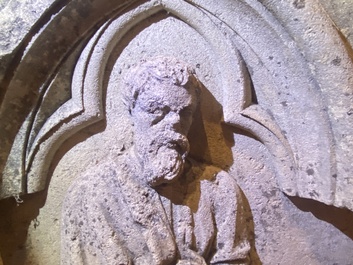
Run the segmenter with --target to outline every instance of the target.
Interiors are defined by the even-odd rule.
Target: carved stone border
[[[26,137],[18,133],[16,140],[11,143],[11,136],[3,141],[4,146],[13,145],[10,154],[24,153],[21,167],[23,171],[17,176],[3,176],[2,198],[16,194],[37,192],[45,187],[49,166],[54,155],[62,143],[81,129],[104,118],[102,97],[102,78],[105,65],[112,50],[128,30],[148,17],[162,10],[172,13],[199,32],[213,48],[223,69],[221,78],[224,98],[224,121],[229,124],[249,131],[257,137],[267,146],[274,157],[279,186],[285,193],[318,200],[330,204],[335,204],[336,165],[334,143],[329,118],[324,110],[325,102],[320,100],[320,88],[311,74],[303,56],[291,37],[275,18],[256,1],[219,2],[218,8],[226,13],[230,10],[239,16],[238,22],[226,15],[218,17],[211,14],[212,1],[174,1],[164,0],[144,3],[136,6],[136,1],[126,1],[115,6],[110,13],[106,10],[107,17],[117,17],[100,23],[101,27],[90,40],[81,55],[75,70],[72,85],[72,98],[56,111],[46,122],[37,136],[32,146],[26,146]],[[264,108],[261,103],[255,104],[251,101],[251,83],[247,68],[256,64],[263,64],[267,70],[263,72],[271,78],[274,85],[272,89],[277,92],[285,86],[285,78],[293,79],[287,90],[298,90],[290,102],[294,109],[303,106],[301,110],[318,124],[312,132],[309,126],[300,124],[298,113],[289,109],[281,115]],[[263,47],[259,46],[255,27],[252,35],[247,32],[241,19],[249,19],[260,26],[265,35],[259,37],[264,43]],[[268,51],[273,51],[275,45],[285,54],[279,55],[284,66],[280,68],[267,60]],[[9,93],[14,91],[21,74],[28,66],[20,66],[8,88]],[[317,100],[310,103],[310,97],[300,99],[300,93],[311,95]],[[3,103],[1,114],[5,118],[9,106]],[[316,165],[312,169],[316,175],[308,173],[307,165],[312,163]],[[263,89],[256,86],[256,77],[250,74],[255,85],[255,89]],[[20,122],[24,128],[28,127],[28,120]],[[55,70],[47,79],[45,86],[53,77]],[[24,56],[31,55],[31,46]],[[298,128],[295,134],[289,131],[295,127]],[[301,147],[306,144],[308,148],[303,151]],[[271,38],[267,43],[264,36]],[[30,84],[26,84],[31,92]],[[264,89],[263,94],[269,93]],[[291,121],[295,112],[295,119]],[[307,135],[300,135],[305,131]],[[273,98],[268,101],[273,103]],[[7,118],[0,121],[6,122]]]

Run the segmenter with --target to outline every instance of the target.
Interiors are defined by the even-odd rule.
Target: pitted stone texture
[[[331,193],[335,194],[333,204],[339,207],[346,207],[352,210],[353,204],[353,194],[352,183],[350,180],[352,175],[350,166],[353,158],[352,153],[353,148],[352,127],[353,117],[351,114],[351,110],[353,99],[353,79],[351,75],[353,67],[352,58],[352,46],[341,36],[346,33],[346,38],[350,33],[341,26],[342,33],[331,19],[328,14],[340,23],[346,19],[348,24],[351,19],[352,5],[345,1],[281,1],[277,3],[266,1],[261,1],[283,25],[294,40],[299,49],[307,60],[311,72],[317,82],[323,104],[323,111],[329,115],[330,124],[333,135],[334,142],[331,147],[332,157],[331,179],[335,184]],[[335,12],[340,13],[339,9],[347,5],[351,7],[345,10],[345,15],[337,16]],[[308,174],[315,175],[318,171],[308,164]],[[288,10],[290,10],[290,15],[287,15]],[[327,11],[323,8],[326,7]]]
[[[88,171],[77,179],[71,186],[63,206],[62,247],[62,264],[216,264],[228,262],[243,264],[249,264],[250,243],[241,192],[233,177],[219,168],[194,161],[193,156],[188,157],[190,146],[187,136],[198,108],[202,86],[189,66],[177,59],[168,57],[159,57],[154,59],[143,60],[129,70],[123,87],[120,100],[124,102],[133,124],[133,145],[117,162],[109,161],[105,164],[98,164],[93,172]],[[201,126],[197,131],[202,132]]]
[[[322,115],[329,114],[333,126],[334,146],[325,150],[336,150],[339,157],[338,173],[331,176],[338,179],[335,205],[350,207],[351,189],[350,174],[352,162],[351,155],[350,123],[352,95],[349,85],[345,85],[350,72],[347,57],[338,38],[320,31],[322,25],[330,25],[329,19],[322,17],[321,3],[344,36],[350,40],[351,18],[348,0],[306,1],[211,1],[204,0],[191,2],[200,5],[207,16],[215,13],[214,23],[221,28],[230,25],[240,25],[244,22],[246,26],[237,28],[234,34],[224,29],[224,34],[233,36],[239,48],[247,47],[236,36],[245,30],[251,32],[250,25],[259,30],[254,39],[248,39],[248,43],[257,44],[263,52],[263,61],[250,50],[242,49],[242,55],[245,60],[252,79],[258,102],[278,116],[283,110],[292,111],[297,109],[284,89],[288,82],[282,72],[291,60],[288,56],[288,50],[280,48],[282,37],[291,37],[284,42],[290,47],[298,47],[309,68],[299,66],[287,71],[294,73],[302,69],[316,78],[319,85],[313,91],[323,92],[322,103]],[[352,231],[350,223],[353,219],[346,211],[306,200],[293,203],[278,190],[278,172],[273,164],[274,159],[269,152],[246,131],[234,129],[228,136],[227,141],[219,140],[222,132],[218,127],[212,135],[212,148],[204,150],[207,160],[222,166],[235,164],[230,171],[231,175],[236,176],[247,197],[253,213],[258,256],[257,264],[291,263],[299,261],[303,264],[350,264],[352,258]],[[8,217],[2,229],[2,238],[10,238],[12,243],[7,245],[1,244],[4,263],[9,263],[8,253],[18,258],[11,264],[19,264],[18,260],[26,258],[28,264],[59,264],[59,222],[62,199],[71,181],[83,173],[90,163],[93,167],[106,159],[107,153],[120,153],[131,145],[131,132],[120,112],[115,108],[118,103],[114,100],[117,95],[111,88],[120,88],[110,84],[119,79],[119,71],[113,71],[110,81],[103,81],[109,88],[106,95],[107,125],[103,123],[75,133],[74,137],[62,145],[58,156],[53,161],[53,176],[50,182],[47,200],[37,219],[26,215],[28,209],[35,212],[44,204],[31,204],[31,196],[24,197],[24,203],[17,207],[17,215],[7,210]],[[224,64],[217,71],[207,41],[193,29],[187,28],[187,24],[174,17],[147,24],[146,32],[135,31],[120,45],[110,65],[123,72],[139,59],[160,54],[178,56],[194,66],[201,80],[218,101],[223,97],[218,88],[223,86],[217,81]],[[42,36],[34,56],[28,56],[31,60],[55,64],[59,61],[57,54],[68,50],[74,43],[72,36],[80,37],[88,33],[92,25],[108,17],[109,12],[100,12],[99,6],[108,6],[112,1],[69,1],[73,4],[84,3],[87,8],[68,10],[63,19],[56,20],[61,26],[81,25],[70,32],[66,27],[51,27],[59,39]],[[48,67],[39,67],[29,64],[23,71],[34,77],[28,82],[14,83],[10,90],[17,96],[17,88],[34,90],[41,87],[48,73],[55,73]],[[251,19],[242,21],[233,13],[238,10],[232,6],[245,3],[261,11]],[[16,224],[23,222],[20,230],[26,232],[28,220],[32,220],[26,247],[14,237]],[[322,166],[304,160],[303,177],[315,177]],[[263,42],[260,38],[265,31],[266,22],[275,26],[271,32],[283,32],[278,35],[269,35]],[[233,152],[215,153],[209,150],[225,150],[225,144],[233,145]],[[21,183],[12,178],[16,195],[21,188]],[[1,61],[0,80],[8,64]],[[265,24],[258,23],[261,15],[267,14]],[[23,108],[19,113],[23,113],[22,122],[30,109]],[[45,43],[53,38],[55,45],[48,48]],[[333,45],[325,50],[323,44],[335,40]],[[210,111],[221,108],[216,104],[211,106],[206,104]],[[283,131],[285,135],[301,131],[291,129]],[[212,131],[214,118],[205,125]],[[34,40],[28,45],[26,52],[36,45]],[[345,49],[350,53],[349,43],[345,41]],[[309,109],[320,106],[309,102]],[[88,8],[89,3],[97,3],[92,9]],[[291,119],[284,118],[285,123],[292,124]],[[310,98],[306,92],[298,96]],[[16,167],[12,167],[10,172],[16,174]],[[173,32],[182,33],[175,39]],[[293,83],[305,89],[301,82]],[[194,38],[187,44],[190,33]],[[149,47],[148,42],[151,38],[155,40]],[[114,133],[105,132],[118,127]],[[11,113],[9,121],[16,119]],[[315,186],[318,182],[311,181],[310,185]],[[177,50],[181,43],[184,50]],[[16,159],[21,160],[21,156],[14,155]],[[114,65],[116,57],[120,63]],[[286,31],[276,31],[283,27]],[[2,150],[10,150],[2,145]],[[28,93],[25,98],[34,96]],[[336,27],[331,25],[333,33]],[[312,198],[316,196],[312,189]],[[62,161],[56,160],[63,156]],[[11,56],[5,56],[8,61]],[[227,7],[224,11],[222,5]]]
[[[312,201],[284,196],[275,186],[274,172],[270,162],[272,158],[268,151],[256,140],[247,138],[242,135],[235,135],[235,146],[231,149],[238,159],[230,171],[232,175],[238,176],[237,182],[242,188],[247,197],[252,211],[256,238],[256,247],[259,258],[254,264],[330,264],[350,264],[353,257],[353,231],[349,228],[352,221],[353,215],[349,212]]]
[[[12,53],[17,47],[28,33],[36,22],[40,17],[49,7],[55,0],[29,0],[23,1],[13,0],[7,1],[5,0],[0,2],[0,23],[1,27],[0,36],[0,61],[2,56]]]
[[[4,174],[4,191],[3,198],[15,194],[44,190],[49,163],[43,162],[52,159],[58,147],[69,137],[82,127],[105,119],[102,102],[104,91],[102,76],[107,58],[114,45],[126,45],[118,39],[125,34],[122,24],[132,30],[143,27],[137,22],[152,19],[148,15],[167,11],[184,20],[187,26],[192,26],[208,43],[212,66],[221,77],[215,89],[210,85],[210,90],[223,106],[225,122],[249,131],[261,139],[274,155],[278,174],[278,184],[285,194],[309,198],[341,207],[351,208],[351,192],[347,166],[350,162],[349,151],[351,147],[349,128],[350,98],[345,96],[350,86],[349,70],[352,66],[341,43],[335,50],[339,55],[341,67],[337,65],[338,60],[333,59],[338,69],[328,67],[323,57],[339,36],[329,27],[329,20],[317,2],[291,4],[290,9],[284,4],[273,9],[274,18],[260,3],[246,2],[222,2],[215,6],[211,1],[190,3],[165,0],[161,2],[149,2],[118,17],[105,31],[106,24],[92,37],[77,67],[81,80],[73,85],[73,95],[82,88],[82,100],[71,100],[51,116],[57,121],[53,123],[51,119],[41,128],[43,132],[34,146],[26,146],[27,136],[32,128],[31,122],[25,123],[32,118],[30,113],[40,102],[42,90],[31,90],[30,81],[26,81],[27,74],[22,73],[36,61],[39,50],[28,50],[6,93],[6,100],[1,112],[3,122],[8,125],[3,129],[4,138],[3,142],[4,150],[1,157],[3,167],[16,132],[18,137],[12,145],[14,149],[23,146],[23,150],[16,150],[12,154],[22,153],[20,168],[26,169],[11,180],[10,174]],[[311,41],[309,32],[302,34],[306,29],[301,23],[291,24],[284,10],[290,10],[313,26],[319,22],[325,33],[319,34]],[[44,56],[65,53],[59,48],[70,47],[81,33],[75,31],[64,38],[61,46],[60,37],[55,36],[53,43],[59,49],[48,49]],[[55,17],[48,25],[48,35],[53,35],[52,26],[66,26],[68,7],[62,11],[63,15]],[[38,48],[42,35],[38,35],[29,46]],[[74,21],[84,21],[88,17],[74,12]],[[42,79],[48,71],[45,58],[40,73]],[[129,6],[127,1],[116,7],[120,11]],[[28,132],[24,134],[16,130],[22,124]],[[206,16],[203,10],[212,10],[215,16]],[[89,10],[99,3],[80,6]],[[14,90],[20,84],[24,93],[18,93]],[[233,16],[231,9],[239,12],[239,16]],[[70,3],[70,7],[76,10],[76,3]],[[320,15],[310,18],[312,11]],[[320,49],[313,49],[320,40]],[[336,80],[340,80],[342,86],[338,88]],[[10,120],[10,110],[16,113]],[[342,93],[335,93],[336,89],[343,89]],[[326,34],[332,36],[332,40],[325,38]],[[162,42],[158,50],[163,53]],[[77,119],[71,118],[81,112]],[[251,91],[251,80],[255,90]],[[285,21],[283,28],[279,21]],[[167,47],[179,47],[179,45],[170,45]],[[277,49],[281,49],[283,53],[277,53]],[[193,57],[185,53],[184,57]],[[40,78],[35,78],[35,82],[39,82]],[[271,5],[263,2],[270,9]],[[223,68],[218,67],[223,62]],[[307,63],[306,56],[311,62]]]
[[[333,22],[337,28],[337,30],[341,32],[348,42],[347,44],[347,48],[353,44],[353,6],[350,0],[326,0],[320,2],[325,9],[325,10],[329,15]]]
[[[62,259],[62,264],[114,264],[118,262],[126,264],[175,264],[164,260],[154,261],[155,252],[151,250],[151,242],[165,229],[157,219],[159,215],[165,211],[167,215],[163,225],[170,226],[179,248],[179,254],[184,260],[179,260],[177,264],[185,264],[182,262],[192,262],[187,264],[207,264],[212,264],[210,254],[216,251],[213,255],[212,261],[234,259],[245,263],[248,247],[241,230],[245,228],[237,220],[236,250],[232,244],[234,235],[234,211],[241,220],[242,213],[241,198],[234,192],[238,189],[232,177],[221,171],[213,182],[205,180],[220,170],[213,167],[202,168],[198,166],[193,169],[193,173],[182,180],[187,182],[193,174],[203,179],[200,183],[196,181],[188,183],[189,192],[186,201],[182,202],[180,190],[165,186],[158,192],[165,193],[166,197],[159,197],[151,191],[140,187],[136,189],[136,184],[126,176],[126,187],[122,187],[118,180],[120,172],[114,170],[122,166],[113,162],[107,165],[101,165],[94,170],[79,178],[73,185],[69,192],[68,197],[64,205],[64,227],[62,233],[63,254]],[[154,214],[154,227],[151,232],[145,231],[144,225],[138,223],[147,221],[137,219],[131,211],[131,207],[141,207],[139,214],[153,210]],[[164,239],[154,243],[163,248],[163,252],[168,251],[174,247]],[[215,251],[212,241],[217,233],[218,246]],[[130,200],[135,197],[140,197],[140,202]],[[170,203],[170,196],[174,199],[177,204]],[[213,215],[214,206],[217,210],[216,215]],[[126,189],[130,189],[130,195],[126,194]],[[193,233],[196,241],[192,239]],[[81,247],[77,248],[80,241]],[[148,208],[153,205],[153,209]]]

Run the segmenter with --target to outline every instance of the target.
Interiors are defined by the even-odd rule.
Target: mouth
[[[167,133],[169,134],[156,135],[150,143],[149,145],[148,152],[151,155],[157,155],[157,154],[161,148],[165,148],[165,147],[169,149],[174,150],[184,159],[188,154],[190,149],[190,145],[188,140],[186,136],[183,135],[178,133],[171,134]]]
[[[185,137],[179,137],[178,139],[169,141],[166,145],[168,148],[175,149],[182,157],[186,157],[189,151],[190,147],[189,143],[187,139],[182,139]]]

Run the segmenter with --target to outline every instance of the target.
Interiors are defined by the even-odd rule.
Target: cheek
[[[140,130],[144,131],[151,127],[153,120],[151,116],[143,112],[133,112],[132,119],[135,129],[135,130],[142,131]]]
[[[135,143],[138,143],[141,147],[142,148],[146,149],[148,146],[155,138],[158,133],[158,126],[156,126],[152,125],[153,121],[149,115],[139,114],[141,115],[135,115],[133,118],[133,135]]]

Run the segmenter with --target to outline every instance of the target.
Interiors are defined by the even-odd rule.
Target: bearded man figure
[[[129,111],[133,125],[133,146],[120,157],[120,161],[108,161],[77,178],[69,190],[64,202],[62,230],[62,264],[100,264],[104,265],[129,264],[154,264],[158,265],[177,264],[248,264],[250,248],[239,187],[231,176],[220,168],[193,160],[188,154],[190,148],[187,137],[199,99],[200,84],[190,67],[175,58],[157,58],[142,62],[131,69],[126,79],[123,100]]]

